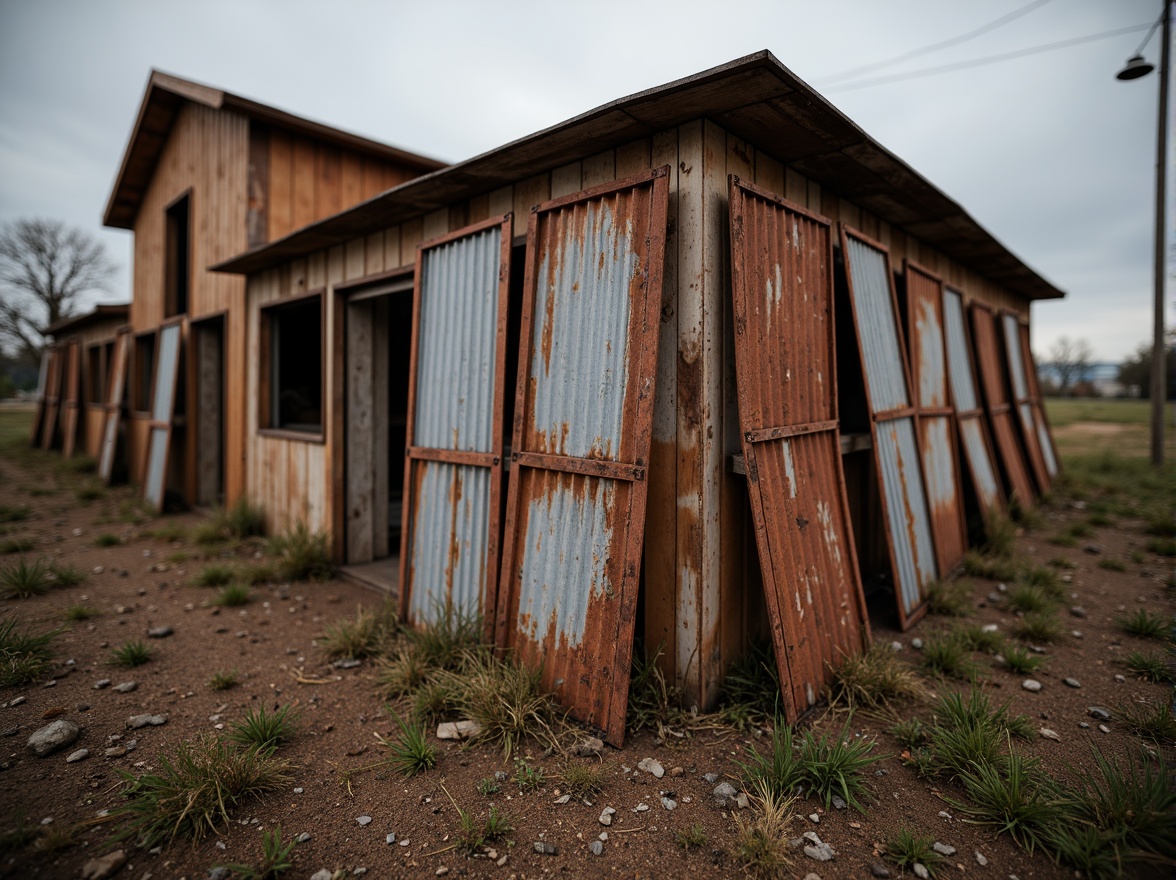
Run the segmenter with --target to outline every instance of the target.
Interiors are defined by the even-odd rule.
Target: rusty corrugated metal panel
[[[76,446],[80,411],[81,349],[79,340],[75,339],[68,343],[65,362],[65,385],[63,407],[63,443],[62,447],[63,457],[72,458]]]
[[[1025,322],[1020,322],[1020,340],[1022,356],[1029,382],[1029,393],[1035,408],[1040,445],[1046,462],[1047,469],[1051,477],[1056,477],[1059,471],[1059,461],[1039,384],[1036,364],[1031,350],[1029,325]]]
[[[1041,445],[1036,415],[1031,401],[1025,361],[1022,356],[1018,319],[1015,313],[1005,310],[1000,314],[1005,358],[1010,377],[1014,403],[1017,413],[1024,447],[1040,492],[1048,492],[1051,485],[1051,477]]]
[[[148,451],[143,490],[144,500],[158,512],[162,512],[165,498],[167,467],[184,326],[183,319],[176,319],[162,326],[158,332],[157,354],[153,376],[151,414],[149,424]]]
[[[115,454],[117,447],[117,435],[121,416],[131,340],[131,327],[122,327],[117,332],[111,363],[108,370],[107,384],[104,396],[104,412],[102,432],[102,442],[97,472],[105,484],[109,485],[112,479]]]
[[[41,433],[42,425],[45,415],[47,391],[48,387],[50,364],[53,358],[54,346],[46,346],[42,352],[38,377],[38,383],[36,393],[36,408],[29,435],[29,441],[31,445],[38,445]]]
[[[787,720],[791,721],[814,703],[845,656],[858,653],[870,638],[845,494],[838,423],[834,345],[831,229],[828,220],[732,176],[729,184],[736,369],[742,438],[757,545]]]
[[[60,402],[62,381],[64,372],[62,368],[63,354],[62,348],[56,345],[52,347],[46,388],[44,416],[42,420],[40,446],[44,450],[50,449],[54,441]]]
[[[1012,420],[1006,386],[1005,373],[997,339],[996,318],[991,308],[986,303],[972,302],[971,308],[974,354],[996,451],[1004,473],[1008,495],[1026,505],[1031,505],[1034,499],[1033,486]]]
[[[508,214],[481,222],[418,246],[414,291],[414,318],[410,364],[410,391],[401,539],[400,608],[402,619],[414,625],[433,622],[436,616],[455,611],[465,616],[482,615],[486,636],[493,637],[500,527],[504,377],[512,216]]]
[[[498,618],[498,641],[524,664],[542,669],[543,683],[575,717],[604,731],[609,743],[623,744],[634,623],[643,538],[668,199],[668,167],[548,202],[532,209],[527,234],[527,263],[520,341],[520,362]]]
[[[900,622],[904,630],[926,611],[926,588],[938,575],[927,497],[922,472],[922,463],[914,422],[915,415],[893,284],[888,248],[841,224],[840,236],[871,421],[875,460],[881,493]]]
[[[986,524],[989,515],[994,512],[1003,513],[1007,507],[977,391],[961,293],[945,287],[943,295],[945,330],[945,341],[951,390],[959,427],[960,443]]]
[[[904,268],[907,304],[908,332],[912,384],[915,394],[920,445],[931,523],[939,571],[949,572],[962,562],[968,548],[962,498],[963,492],[956,445],[955,412],[950,402],[942,309],[942,280],[911,261],[906,261]]]

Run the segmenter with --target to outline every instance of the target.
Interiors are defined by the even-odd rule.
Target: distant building
[[[1119,381],[1120,364],[1111,362],[1099,362],[1088,365],[1077,379],[1071,383],[1068,393],[1077,396],[1117,397],[1128,396],[1130,390]],[[1038,368],[1039,380],[1047,394],[1056,394],[1061,383],[1061,374],[1056,364],[1050,363],[1039,363]]]

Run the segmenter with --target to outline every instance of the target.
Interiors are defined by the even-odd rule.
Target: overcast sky
[[[766,48],[867,131],[958,202],[1002,243],[1069,296],[1034,306],[1034,349],[1041,357],[1060,335],[1088,339],[1100,359],[1119,360],[1151,338],[1153,196],[1158,75],[1121,83],[1114,76],[1146,35],[1136,31],[997,63],[851,89],[836,74],[971,32],[1010,13],[1032,6],[1027,13],[976,38],[873,71],[871,78],[919,71],[1154,22],[1162,0],[829,0],[626,2],[419,2],[344,0],[328,2],[0,0],[0,222],[28,216],[59,218],[99,235],[123,269],[107,302],[128,298],[131,233],[101,228],[101,216],[152,66],[445,161],[459,161],[618,98]],[[1157,32],[1143,53],[1158,64],[1160,40]]]

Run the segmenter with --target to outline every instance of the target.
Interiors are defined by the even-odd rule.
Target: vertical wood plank
[[[364,247],[364,275],[372,275],[384,271],[385,261],[384,251],[385,233],[381,231],[368,234]]]
[[[483,194],[470,199],[467,206],[468,222],[473,223],[479,222],[489,217],[489,199],[487,194]]]
[[[581,162],[573,162],[553,169],[551,173],[551,197],[556,198],[575,193],[581,190],[582,166]]]
[[[500,215],[514,210],[514,195],[512,186],[506,186],[493,191],[488,194],[488,216]],[[525,218],[527,213],[520,215],[516,214],[516,219],[520,216]]]
[[[617,147],[615,158],[615,174],[618,179],[638,175],[650,169],[651,143],[650,138],[642,138]]]
[[[582,167],[581,188],[585,189],[617,179],[616,168],[616,159],[614,151],[608,150],[589,157],[583,160]]]
[[[427,214],[424,219],[423,232],[423,238],[425,242],[444,235],[449,231],[449,214],[448,209],[442,208]]]
[[[515,218],[527,218],[532,206],[544,202],[550,198],[550,176],[546,173],[528,178],[516,184],[513,188],[513,206],[507,210],[513,210]],[[516,228],[522,226],[522,220],[516,219]]]
[[[785,185],[785,173],[783,164],[771,156],[762,151],[756,151],[754,158],[755,165],[754,170],[754,183],[778,195],[784,195]]]
[[[389,270],[400,267],[402,265],[400,257],[401,247],[401,230],[399,226],[389,227],[385,232],[385,241],[384,245],[385,257],[385,270]]]
[[[808,196],[807,187],[807,179],[798,172],[789,167],[785,171],[785,190],[783,194],[790,200],[802,205],[807,205]]]
[[[292,181],[293,200],[291,221],[292,229],[301,228],[315,219],[315,184],[317,175],[315,171],[315,151],[312,143],[304,138],[296,137],[293,142]]]

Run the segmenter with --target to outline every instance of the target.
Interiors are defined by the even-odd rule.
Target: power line
[[[1151,24],[1142,24],[1066,40],[956,63],[902,73],[855,81],[822,89],[826,93],[846,91],[869,87],[987,65],[1036,54],[1040,54],[1121,35],[1147,30]]]
[[[909,60],[913,58],[968,41],[996,29],[1029,13],[1051,1],[1049,0],[1034,0],[1029,4],[992,21],[970,32],[935,43],[914,49],[888,59],[864,65],[816,80],[818,85],[848,78],[854,78],[861,74]]]

